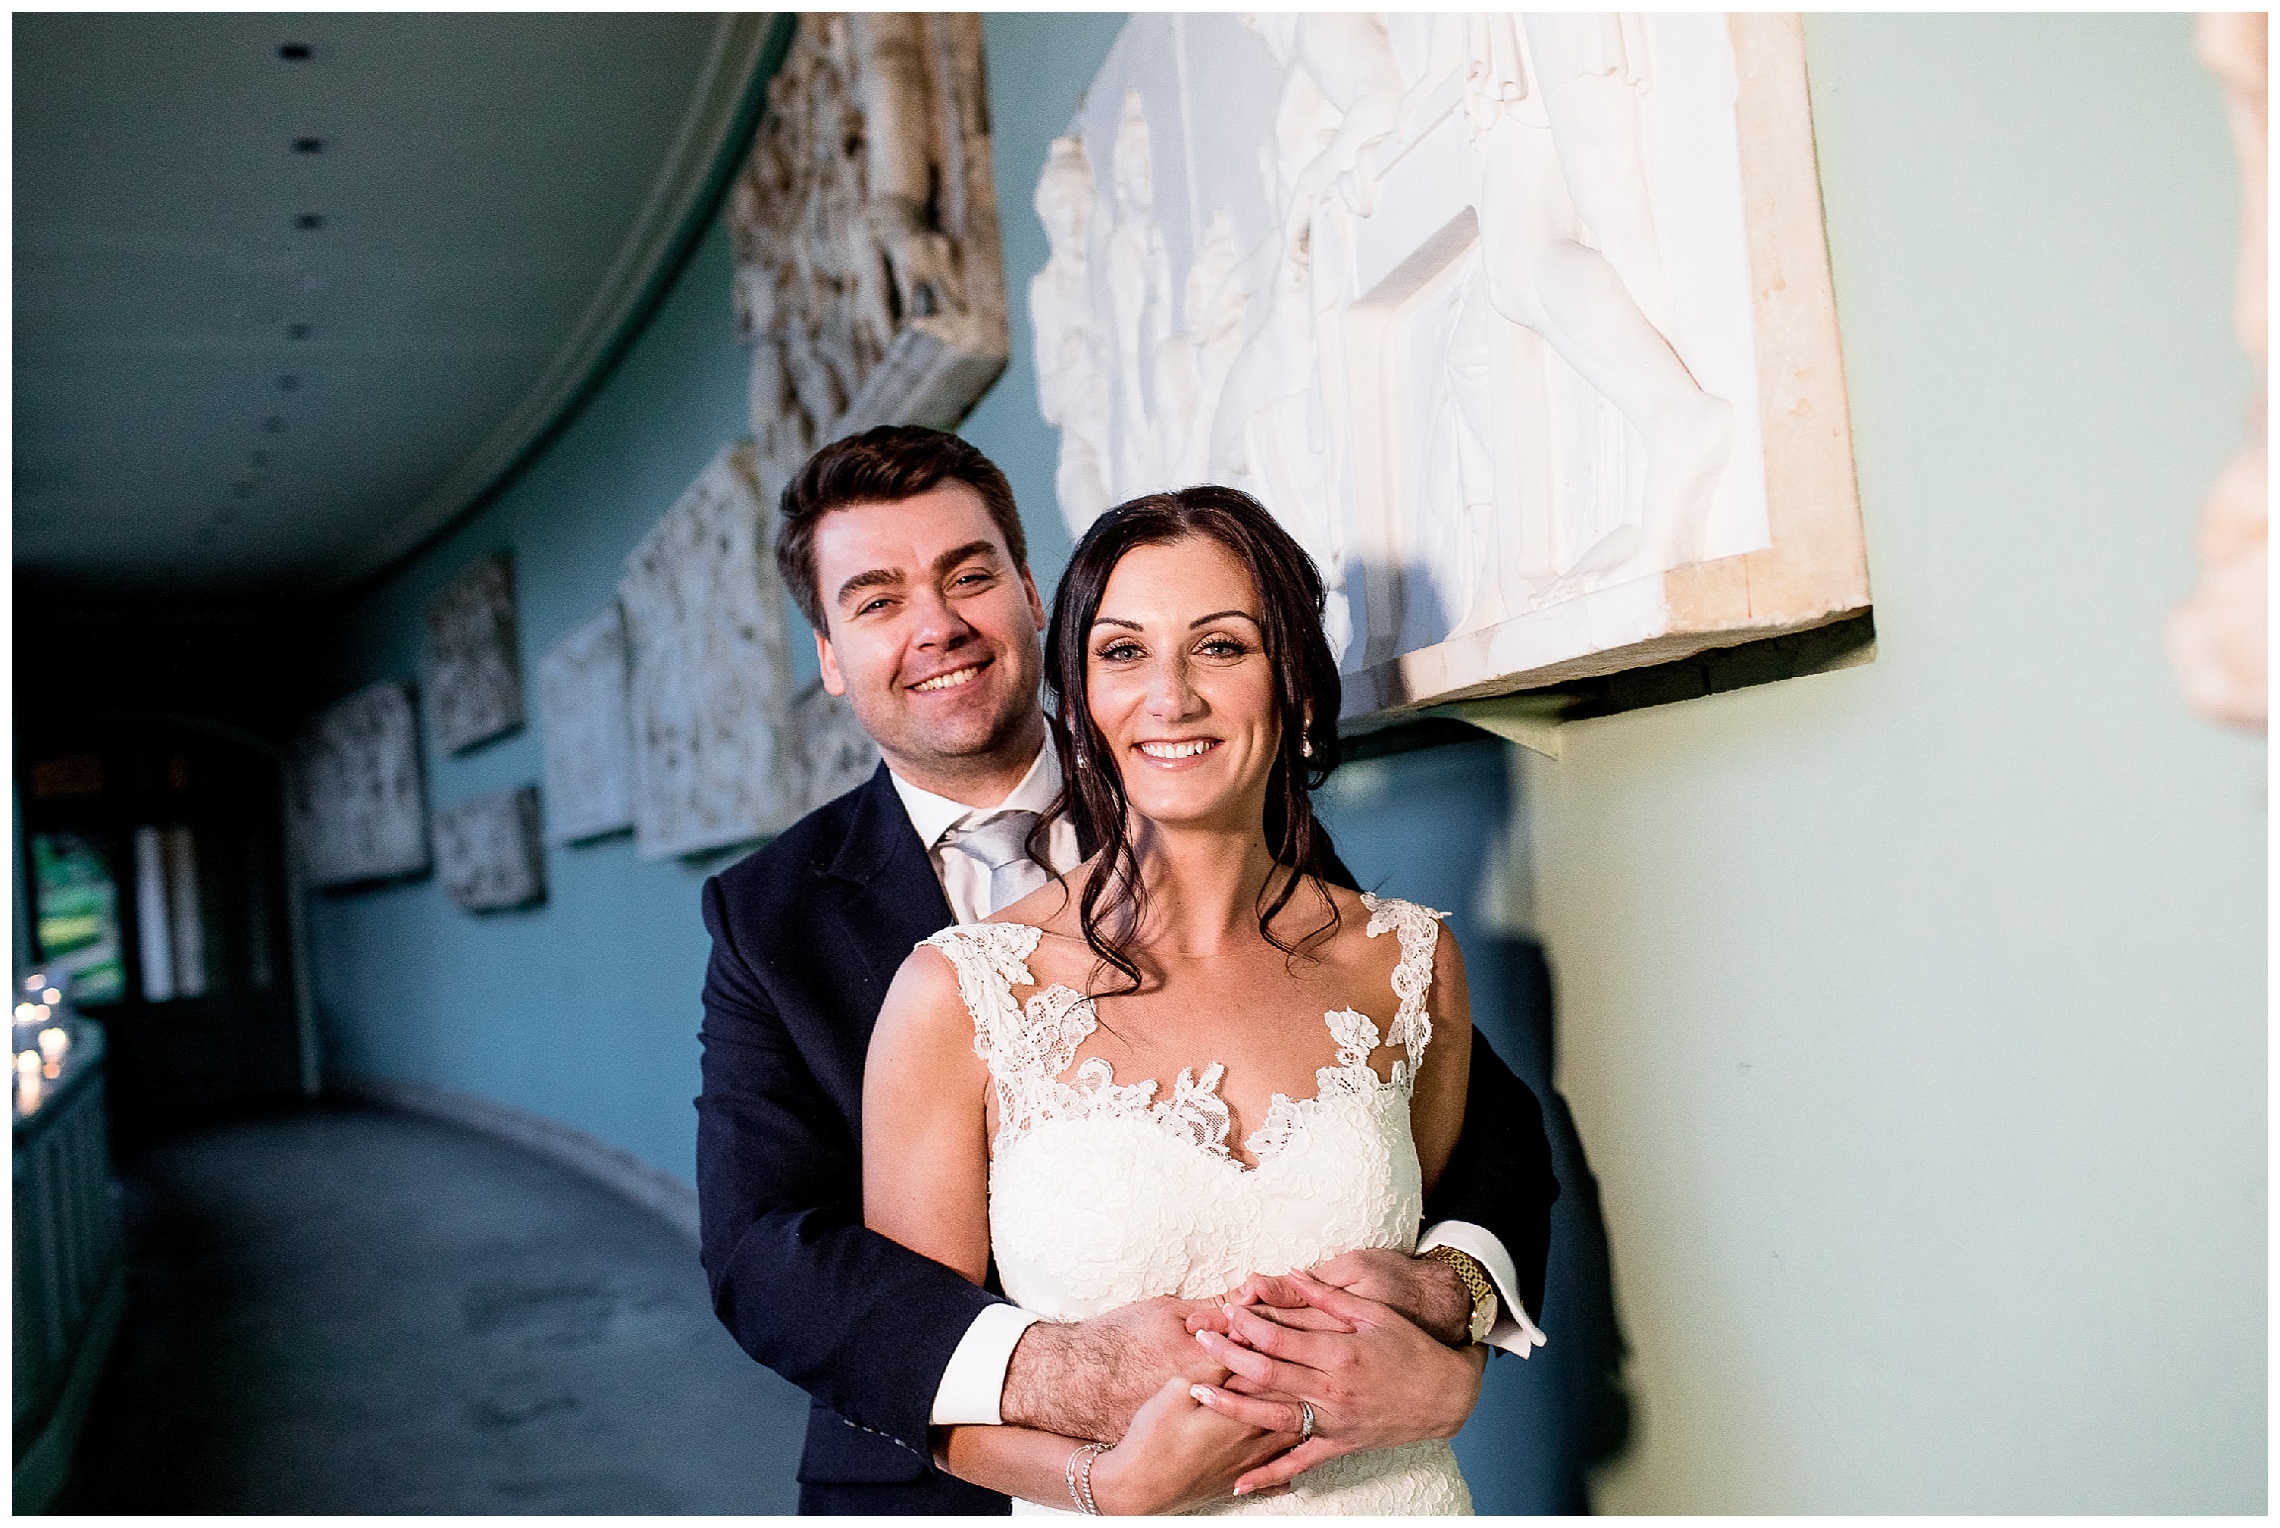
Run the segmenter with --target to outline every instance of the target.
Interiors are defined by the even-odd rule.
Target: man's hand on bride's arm
[[[1154,1382],[1114,1446],[1085,1459],[1080,1438],[1019,1425],[949,1427],[936,1430],[938,1464],[975,1484],[1044,1504],[1076,1506],[1071,1479],[1088,1480],[1094,1504],[1107,1515],[1154,1515],[1228,1497],[1242,1477],[1288,1450],[1297,1440],[1294,1433],[1277,1434],[1203,1406],[1196,1398],[1197,1389],[1223,1385],[1232,1377],[1188,1338],[1175,1310],[1168,1318],[1178,1346],[1179,1370]],[[1145,1313],[1149,1320],[1104,1321],[1094,1336],[1166,1323],[1161,1311]],[[1148,1302],[1186,1307],[1190,1302]],[[1271,1486],[1261,1494],[1281,1494]]]
[[[1195,1369],[1201,1356],[1186,1324],[1189,1314],[1217,1306],[1167,1296],[1132,1303],[1076,1323],[1036,1322],[1025,1331],[1010,1357],[999,1409],[1004,1422],[1109,1444],[1124,1438],[1139,1412],[1170,1380]]]
[[[1300,1401],[1313,1407],[1315,1426],[1312,1438],[1238,1480],[1237,1491],[1283,1485],[1304,1471],[1348,1452],[1455,1436],[1477,1401],[1486,1351],[1476,1345],[1454,1350],[1383,1303],[1295,1272],[1286,1279],[1312,1309],[1335,1319],[1349,1331],[1307,1330],[1235,1305],[1224,1309],[1223,1331],[1204,1328],[1194,1339],[1234,1376],[1225,1386],[1204,1387],[1197,1396],[1216,1413],[1256,1428],[1296,1432],[1301,1428]]]
[[[1307,1271],[1319,1282],[1392,1308],[1446,1345],[1461,1346],[1469,1338],[1472,1298],[1449,1264],[1388,1249],[1365,1248],[1337,1255]],[[1288,1277],[1254,1274],[1219,1303],[1270,1308],[1261,1312],[1285,1324],[1313,1330],[1333,1329],[1325,1316]],[[1191,1329],[1206,1322],[1224,1331],[1224,1322],[1190,1320]]]

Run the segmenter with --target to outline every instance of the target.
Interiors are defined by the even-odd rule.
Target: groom
[[[1112,1442],[1166,1378],[1230,1347],[1218,1334],[1189,1335],[1196,1302],[1150,1299],[1079,1323],[1046,1323],[862,1225],[859,1102],[867,1041],[888,984],[916,941],[952,923],[982,919],[1045,881],[1018,846],[1061,783],[1040,707],[1042,606],[1027,566],[1024,534],[1004,474],[959,437],[916,427],[880,427],[823,448],[783,493],[777,562],[816,635],[825,688],[844,697],[885,758],[870,782],[818,810],[703,886],[703,917],[714,942],[705,982],[697,1167],[704,1261],[719,1316],[745,1349],[813,1397],[800,1476],[802,1513],[1005,1513],[1009,1503],[932,1467],[929,1426],[1009,1423]],[[1477,1396],[1481,1340],[1526,1353],[1533,1331],[1513,1310],[1540,1302],[1553,1182],[1536,1099],[1488,1049],[1477,1025],[1464,1136],[1428,1204],[1427,1255],[1353,1252],[1312,1270],[1324,1282],[1397,1311],[1365,1340],[1326,1332],[1259,1337],[1291,1402],[1254,1408],[1263,1426],[1298,1431],[1298,1398],[1341,1420],[1286,1457],[1286,1471],[1349,1450],[1454,1434]],[[1077,863],[1073,828],[1054,822],[1046,847],[1056,872]],[[1299,1299],[1293,1281],[1253,1283],[1286,1306]],[[1262,1435],[1262,1458],[1291,1441]]]

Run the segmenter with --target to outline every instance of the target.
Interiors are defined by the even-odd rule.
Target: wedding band
[[[1299,1404],[1300,1418],[1300,1430],[1299,1435],[1301,1443],[1308,1441],[1316,1430],[1316,1416],[1311,1404],[1302,1400]]]

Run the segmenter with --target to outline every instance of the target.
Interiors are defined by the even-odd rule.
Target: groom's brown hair
[[[830,511],[863,504],[890,503],[920,495],[945,482],[958,482],[975,491],[1002,537],[1016,568],[1027,570],[1026,541],[1011,489],[1003,472],[980,451],[954,434],[918,426],[878,426],[827,445],[812,455],[781,493],[775,553],[780,575],[814,631],[828,635],[826,613],[816,578],[813,540],[816,524]]]

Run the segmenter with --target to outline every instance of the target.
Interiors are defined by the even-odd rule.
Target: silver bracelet
[[[1081,1445],[1073,1451],[1065,1466],[1065,1477],[1072,1501],[1082,1515],[1101,1515],[1093,1497],[1090,1480],[1093,1465],[1099,1454],[1108,1451],[1113,1445],[1092,1442]]]

